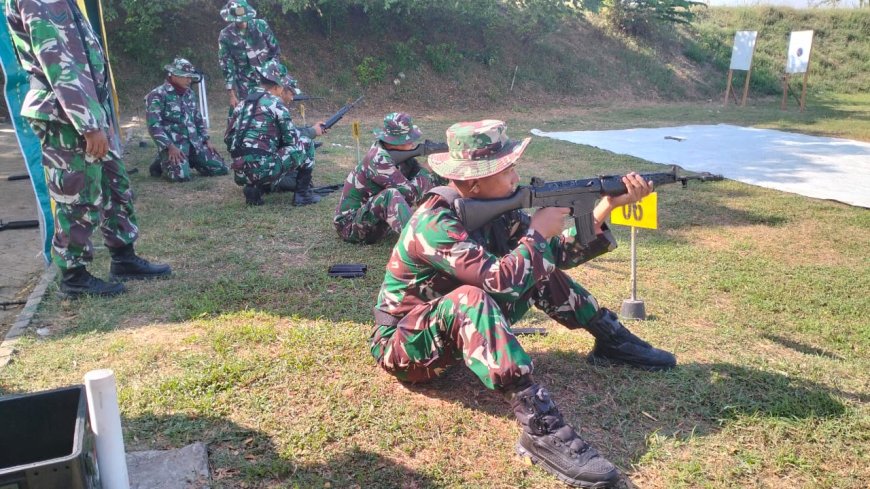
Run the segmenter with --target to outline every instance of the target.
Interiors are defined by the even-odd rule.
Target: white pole
[[[97,459],[100,477],[103,489],[130,489],[122,432],[120,414],[117,398],[117,390],[113,371],[109,369],[92,370],[84,375],[84,381],[86,389],[91,426],[95,436]]]
[[[204,73],[199,84],[200,86],[199,96],[200,100],[200,110],[203,117],[206,129],[210,129],[210,123],[208,106],[206,86],[206,79]]]

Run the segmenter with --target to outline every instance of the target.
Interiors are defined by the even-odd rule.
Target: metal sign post
[[[611,224],[631,226],[631,293],[630,298],[623,301],[620,310],[620,316],[625,319],[631,319],[646,320],[645,302],[637,297],[637,263],[636,242],[637,228],[657,229],[657,193],[653,192],[642,200],[613,210],[611,214]]]
[[[206,129],[210,129],[210,122],[208,106],[206,87],[206,81],[205,76],[203,73],[201,76],[201,80],[199,83],[199,101],[200,111],[203,118]]]

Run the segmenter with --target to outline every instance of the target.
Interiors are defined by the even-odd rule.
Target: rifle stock
[[[418,144],[414,149],[408,150],[387,150],[394,164],[398,165],[406,161],[411,158],[419,156],[427,156],[431,154],[447,152],[449,147],[446,143],[434,142],[427,139],[422,143]]]
[[[518,209],[537,207],[566,207],[571,209],[571,214],[574,218],[578,238],[582,245],[586,245],[595,239],[593,212],[596,201],[603,196],[618,196],[626,193],[627,189],[622,182],[622,175],[609,175],[577,180],[546,182],[534,177],[530,186],[520,186],[513,195],[500,199],[458,199],[453,203],[458,216],[469,232],[473,232],[494,219],[507,212]],[[685,188],[688,180],[711,181],[722,180],[722,176],[705,173],[695,176],[679,176],[675,165],[670,172],[640,174],[645,180],[652,181],[655,186],[680,182]]]

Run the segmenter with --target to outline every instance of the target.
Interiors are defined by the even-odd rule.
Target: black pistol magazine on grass
[[[367,265],[363,264],[336,264],[329,267],[328,271],[329,277],[340,278],[356,278],[363,277],[366,273],[367,269]]]

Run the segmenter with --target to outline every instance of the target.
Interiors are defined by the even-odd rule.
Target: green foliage
[[[383,80],[386,74],[387,66],[386,62],[377,58],[371,56],[367,56],[354,69],[357,78],[363,86],[369,86]]]
[[[436,73],[446,73],[453,67],[457,66],[463,60],[463,55],[457,51],[455,44],[451,43],[441,43],[427,46],[425,50],[425,57]]]
[[[692,7],[707,6],[703,2],[691,0],[604,0],[602,12],[607,23],[612,29],[635,36],[644,36],[649,34],[654,23],[687,24],[691,23],[695,15]]]
[[[407,41],[394,43],[392,47],[393,51],[392,64],[395,69],[401,71],[416,68],[420,62],[415,48],[418,43],[417,39],[413,37]]]
[[[165,58],[171,55],[164,46],[168,44],[158,35],[175,29],[179,19],[184,18],[181,14],[193,0],[107,0],[106,5],[105,16],[107,22],[119,21],[115,29],[107,29],[112,44],[118,46],[141,64],[148,66],[152,65],[159,66]]]

